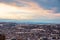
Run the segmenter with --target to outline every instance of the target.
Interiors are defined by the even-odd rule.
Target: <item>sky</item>
[[[7,18],[8,22],[10,20],[15,20],[25,22],[35,22],[48,23],[60,23],[60,0],[0,0],[0,21],[5,20],[5,22]]]

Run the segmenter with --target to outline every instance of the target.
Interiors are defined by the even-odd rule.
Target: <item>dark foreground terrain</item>
[[[0,25],[0,40],[60,40],[60,24],[21,24],[15,23],[5,22],[1,22]]]

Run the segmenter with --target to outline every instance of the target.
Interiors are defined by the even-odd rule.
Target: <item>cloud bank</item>
[[[44,1],[44,0],[10,0],[10,1],[9,0],[0,0],[0,19],[15,19],[15,20],[36,20],[36,21],[39,20],[39,21],[42,21],[43,20],[43,21],[54,21],[55,20],[57,21],[57,20],[60,20],[59,16],[60,17],[60,12],[58,12],[58,8],[60,7],[58,6],[57,1],[55,5],[54,4],[56,2],[54,0],[53,1],[51,0],[50,2],[48,0]],[[49,6],[49,4],[51,5]],[[44,3],[42,4],[42,3]],[[38,2],[38,3],[37,3]],[[39,2],[40,2],[40,3]],[[51,3],[50,3],[51,2]],[[43,5],[44,4],[44,5]],[[46,4],[47,4],[47,5]],[[53,5],[53,6],[52,6]]]

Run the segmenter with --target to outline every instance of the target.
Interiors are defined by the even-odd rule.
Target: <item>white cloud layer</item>
[[[23,2],[29,5],[29,7],[19,7],[15,5],[15,2],[13,5],[9,5],[4,3],[0,3],[0,18],[3,19],[12,19],[23,20],[21,19],[25,20],[24,19],[28,20],[33,19],[45,20],[49,20],[58,19],[60,16],[60,14],[54,14],[54,10],[46,10],[42,8],[42,7],[37,5],[36,3],[32,2]],[[54,7],[54,9],[55,9],[55,8]]]

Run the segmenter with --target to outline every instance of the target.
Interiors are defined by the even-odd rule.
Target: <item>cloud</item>
[[[9,5],[8,4],[0,3],[0,18],[5,19],[32,19],[33,15],[34,17],[35,10],[32,10],[32,8],[21,7]]]
[[[16,19],[16,20],[39,20],[42,21],[43,20],[43,21],[48,21],[48,20],[56,20],[57,19],[57,20],[60,20],[59,17],[60,17],[60,13],[57,13],[55,14],[55,12],[57,10],[57,8],[53,8],[49,10],[48,9],[44,9],[41,5],[38,5],[36,2],[31,2],[31,1],[28,1],[28,2],[26,1],[26,2],[23,0],[22,2],[21,0],[15,1],[14,2],[8,4],[8,3],[2,2],[0,3],[0,17],[1,19]],[[20,6],[17,5],[16,2],[19,4],[21,3],[21,5]],[[10,1],[9,1],[10,2]],[[22,6],[21,6],[22,5]],[[25,5],[25,6],[24,6]]]
[[[32,7],[30,6],[35,7],[35,6],[32,6],[34,2],[35,5],[37,4],[44,8],[44,9],[49,10],[53,10],[51,9],[56,8],[56,10],[54,10],[54,13],[59,13],[60,11],[59,12],[60,8],[60,4],[59,6],[60,2],[59,0],[0,0],[0,2],[8,4],[15,6],[24,7]]]

